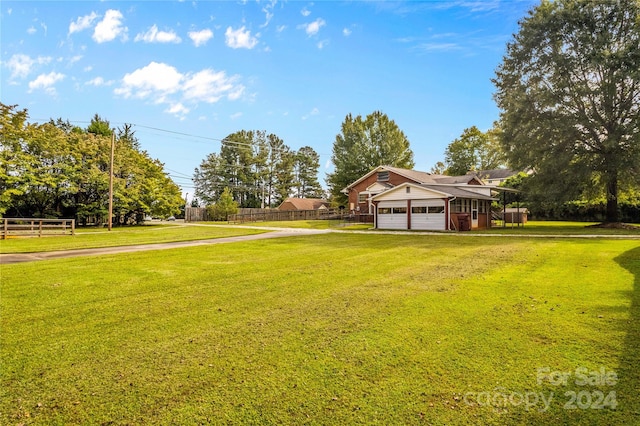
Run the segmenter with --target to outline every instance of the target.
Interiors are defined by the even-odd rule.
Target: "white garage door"
[[[382,201],[378,204],[377,213],[377,228],[382,229],[398,229],[400,230],[407,229],[407,201]]]
[[[445,208],[444,200],[437,199],[439,200],[413,200],[411,206],[411,228],[414,230],[445,230],[446,228]]]

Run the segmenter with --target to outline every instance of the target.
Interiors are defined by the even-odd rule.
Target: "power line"
[[[228,143],[243,146],[247,146],[252,148],[261,147],[256,143],[251,143],[236,141],[227,137],[223,138],[217,138],[176,131],[157,127],[144,125],[130,122],[107,122],[111,125],[121,125],[119,126],[129,125],[138,128],[156,131],[178,136],[184,136],[190,138],[199,139],[221,143]],[[66,122],[73,124],[91,124],[93,121],[79,120],[66,120]],[[275,152],[295,152],[288,149],[276,149]],[[49,120],[34,118],[35,121],[49,122]],[[330,154],[322,154],[315,152],[320,156],[330,156]],[[272,149],[271,147],[267,146],[267,148]]]

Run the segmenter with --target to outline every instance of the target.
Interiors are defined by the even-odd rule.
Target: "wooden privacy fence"
[[[325,209],[313,210],[289,210],[283,211],[271,209],[260,210],[256,209],[248,213],[231,215],[229,217],[229,222],[238,222],[242,223],[247,222],[270,221],[284,221],[307,220],[313,220],[322,219],[326,220],[333,219],[344,219],[346,216],[334,210]]]
[[[5,239],[14,236],[36,236],[41,237],[47,235],[75,235],[75,219],[52,219],[30,218],[1,218],[2,224],[0,231],[0,239]]]
[[[192,207],[187,207],[185,210],[185,222],[191,222],[208,221],[209,219],[208,214],[206,208]]]

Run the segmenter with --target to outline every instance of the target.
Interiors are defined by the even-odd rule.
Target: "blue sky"
[[[294,150],[309,145],[321,156],[320,181],[324,185],[325,173],[333,170],[330,161],[333,143],[346,114],[365,116],[377,109],[387,114],[409,138],[417,170],[427,171],[444,156],[445,147],[471,125],[487,131],[499,115],[492,97],[495,88],[490,81],[520,20],[538,2],[513,0],[380,2],[376,1],[137,1],[1,1],[0,101],[28,109],[32,123],[60,117],[84,128],[96,112],[115,128],[131,122],[142,147],[161,162],[185,193],[194,193],[189,178],[208,153],[219,152],[219,140],[238,130],[264,130],[277,135]]]

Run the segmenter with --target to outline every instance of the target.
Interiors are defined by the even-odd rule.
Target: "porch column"
[[[445,230],[450,230],[450,224],[451,220],[450,213],[450,202],[451,200],[447,198],[448,199],[444,199],[445,211],[445,215],[446,221],[445,226]]]
[[[407,202],[407,229],[410,230],[411,230],[411,199],[408,199]]]

